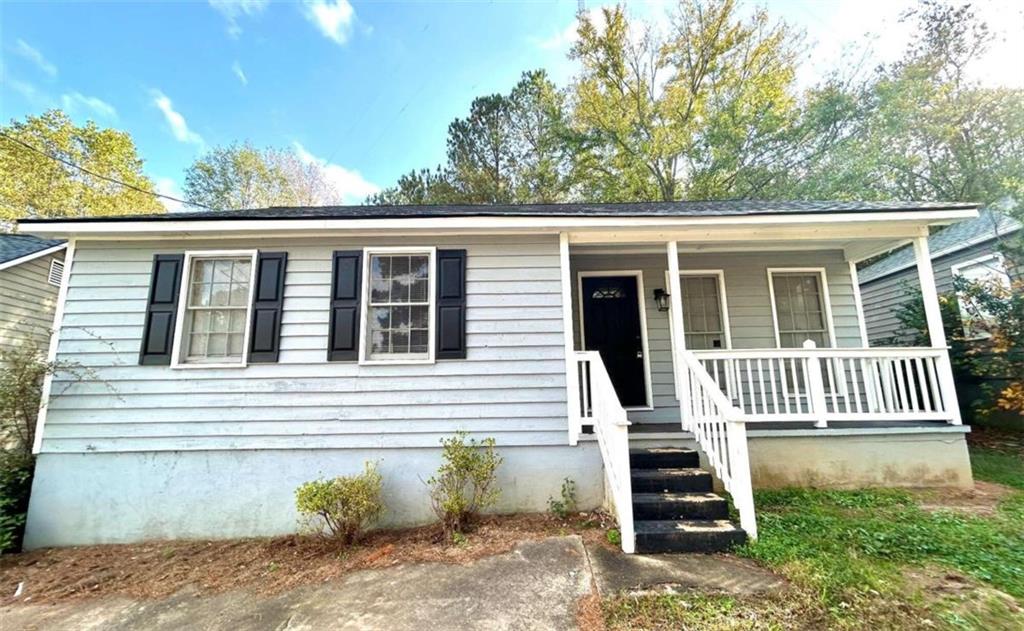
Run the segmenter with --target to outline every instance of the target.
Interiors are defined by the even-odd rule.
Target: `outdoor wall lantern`
[[[667,312],[670,308],[670,295],[663,289],[658,288],[653,291],[654,298],[656,302],[658,310],[662,312]]]

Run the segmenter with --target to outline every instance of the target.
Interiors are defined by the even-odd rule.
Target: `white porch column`
[[[680,399],[679,403],[681,422],[683,429],[689,429],[690,420],[686,412],[689,396],[689,382],[686,378],[688,373],[681,369],[682,365],[681,351],[685,351],[685,334],[682,315],[682,298],[680,274],[678,256],[678,245],[676,241],[668,241],[667,246],[668,267],[669,277],[667,290],[670,298],[670,325],[672,329],[672,363],[674,377]]]
[[[927,236],[920,236],[914,239],[913,244],[930,342],[931,347],[945,349],[947,345],[943,324],[940,305],[930,255]],[[951,363],[948,351],[942,353],[938,366],[938,378],[942,399],[947,411],[951,416],[950,423],[957,425],[962,423]]]
[[[582,431],[582,424],[580,404],[579,373],[575,357],[572,310],[572,283],[570,262],[569,238],[567,233],[563,232],[559,234],[561,280],[561,293],[564,339],[566,392],[567,400],[568,434],[569,444],[575,446]]]

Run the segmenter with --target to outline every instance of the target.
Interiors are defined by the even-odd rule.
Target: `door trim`
[[[640,321],[641,344],[643,353],[644,383],[646,405],[623,407],[628,411],[650,411],[654,409],[653,402],[649,344],[648,337],[644,287],[642,270],[602,270],[598,271],[577,271],[577,288],[581,349],[587,351],[584,315],[583,288],[583,279],[590,277],[635,277],[637,284],[637,294],[638,310]]]

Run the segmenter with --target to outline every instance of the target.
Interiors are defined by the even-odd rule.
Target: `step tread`
[[[678,477],[697,477],[710,476],[710,473],[700,468],[693,467],[691,468],[666,468],[644,469],[635,469],[630,472],[633,478],[660,479]]]
[[[629,451],[630,455],[662,454],[683,455],[687,455],[697,453],[693,449],[677,447],[653,447],[649,448],[631,448]]]
[[[666,492],[641,492],[632,494],[634,504],[639,503],[674,503],[697,502],[725,502],[724,498],[712,492],[701,492],[697,491],[693,492],[678,491],[674,492],[668,491]]]
[[[633,524],[636,534],[660,534],[692,532],[697,533],[742,533],[742,529],[730,521],[726,520],[638,520]]]

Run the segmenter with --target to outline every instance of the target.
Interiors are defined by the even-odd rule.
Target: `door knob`
[[[636,357],[639,358],[643,358],[643,352],[642,350],[638,350],[636,354]]]

